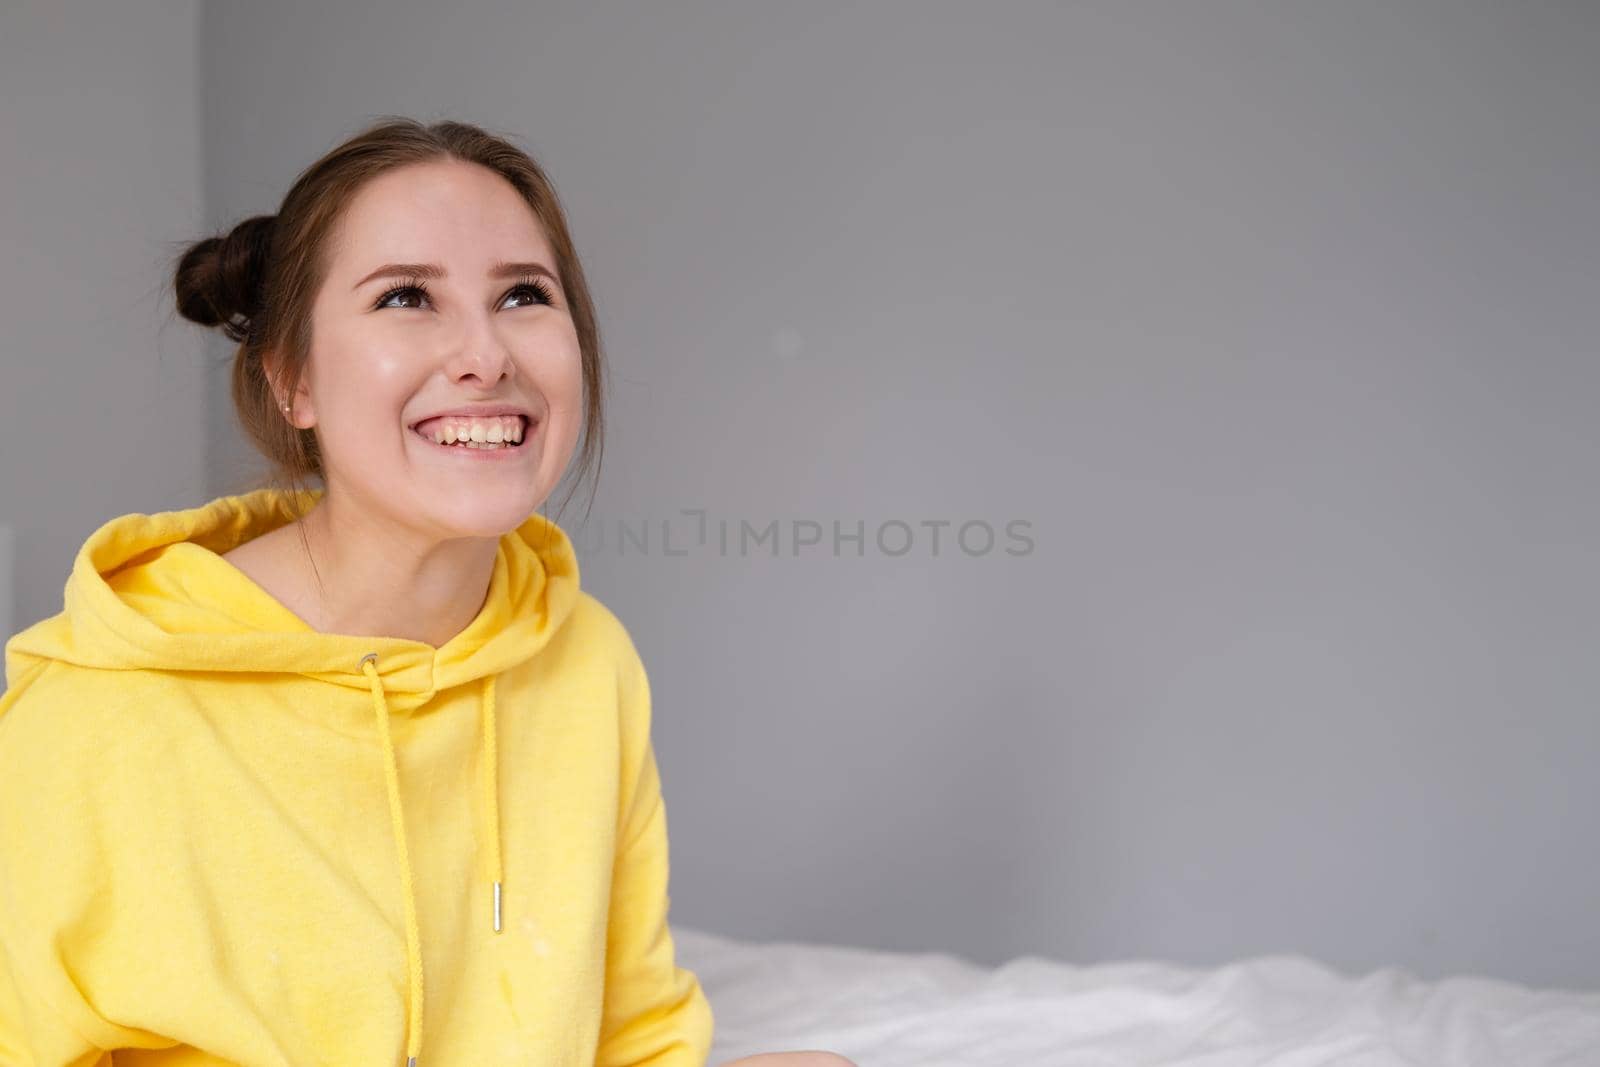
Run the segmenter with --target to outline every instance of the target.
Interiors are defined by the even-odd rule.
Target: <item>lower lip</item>
[[[490,448],[473,448],[461,445],[441,445],[414,430],[410,431],[431,451],[449,454],[457,458],[482,462],[508,462],[530,452],[532,439],[542,424],[530,423],[524,426],[522,441],[510,447]]]

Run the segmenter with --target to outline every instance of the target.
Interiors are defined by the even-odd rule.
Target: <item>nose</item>
[[[447,362],[447,372],[452,379],[459,381],[469,376],[478,378],[482,385],[491,386],[511,377],[515,370],[512,351],[497,333],[492,322],[477,321],[465,328],[462,338]]]

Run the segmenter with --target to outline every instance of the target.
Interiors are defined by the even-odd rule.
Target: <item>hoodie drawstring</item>
[[[375,664],[378,653],[369,651],[361,660],[359,666],[370,682],[374,708],[385,756],[385,767],[393,833],[400,862],[405,914],[409,995],[409,1011],[406,1046],[406,1067],[417,1067],[421,1039],[423,1011],[423,975],[413,876],[407,847],[396,760],[384,688]],[[493,879],[493,929],[499,933],[502,928],[502,865],[498,795],[496,735],[494,711],[494,678],[492,674],[484,677],[484,755],[486,767],[487,806],[491,823],[489,838]]]
[[[361,659],[360,666],[372,685],[373,702],[385,755],[385,767],[393,831],[400,860],[404,902],[410,1001],[406,1050],[406,1067],[416,1067],[420,1046],[423,994],[419,936],[412,873],[407,849],[395,754],[390,730],[389,715],[381,678],[375,666],[369,668],[367,664],[376,662],[377,652],[370,652]]]
[[[495,690],[494,675],[485,675],[484,696],[484,755],[486,788],[488,793],[486,806],[491,822],[489,838],[493,892],[493,930],[498,933],[502,930],[502,882],[503,876],[499,818],[497,736],[495,714]]]

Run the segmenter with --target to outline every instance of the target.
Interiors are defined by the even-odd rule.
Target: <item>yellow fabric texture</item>
[[[652,741],[649,681],[628,631],[601,602],[580,588],[577,560],[566,532],[539,514],[500,539],[487,599],[474,621],[443,645],[315,631],[220,554],[303,513],[323,492],[267,489],[218,498],[196,509],[119,516],[92,533],[75,558],[61,611],[5,643],[6,690],[0,698],[0,1064],[34,1067],[239,1064],[247,1067],[520,1065],[704,1067],[714,1018],[696,974],[677,965],[669,924],[667,821]]]

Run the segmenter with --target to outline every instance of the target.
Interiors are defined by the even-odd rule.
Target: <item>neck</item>
[[[397,526],[380,513],[358,507],[341,507],[338,500],[325,496],[298,521],[306,534],[316,571],[300,552],[311,603],[304,608],[307,622],[321,632],[392,637],[419,641],[437,648],[459,633],[476,617],[486,600],[499,544],[496,538],[470,537],[428,541],[418,532]]]

